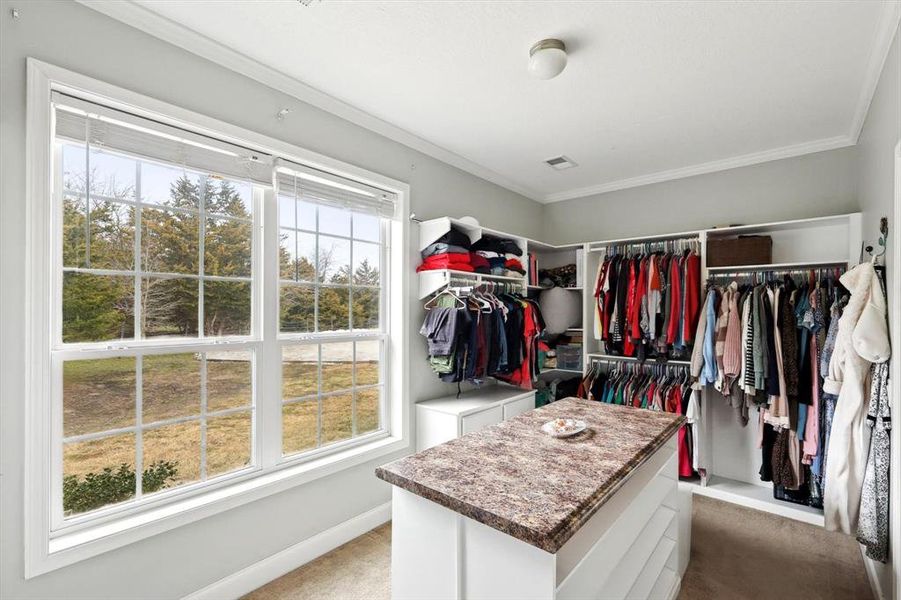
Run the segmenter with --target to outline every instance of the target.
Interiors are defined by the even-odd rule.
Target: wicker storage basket
[[[735,238],[723,239],[711,239],[707,241],[707,266],[712,267],[768,264],[772,263],[772,238],[768,236],[740,236]]]

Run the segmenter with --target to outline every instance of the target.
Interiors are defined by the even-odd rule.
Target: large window
[[[51,168],[53,208],[52,313],[49,347],[53,374],[50,491],[51,531],[62,532],[200,492],[230,480],[242,480],[388,434],[388,346],[391,340],[384,297],[388,288],[389,243],[396,194],[343,177],[146,117],[55,91],[52,99],[54,128]]]

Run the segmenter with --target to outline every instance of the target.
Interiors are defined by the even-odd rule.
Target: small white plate
[[[556,438],[560,438],[569,437],[580,433],[586,429],[587,425],[584,421],[572,419],[555,419],[544,424],[541,428],[543,432]]]

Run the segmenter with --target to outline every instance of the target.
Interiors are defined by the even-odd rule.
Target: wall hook
[[[283,121],[286,116],[291,112],[291,109],[287,108],[283,108],[278,111],[276,117],[278,121]]]
[[[888,222],[887,217],[881,217],[879,229],[880,235],[877,242],[879,249],[874,249],[873,245],[868,245],[865,249],[870,256],[872,261],[874,262],[886,253],[886,248],[888,229]]]

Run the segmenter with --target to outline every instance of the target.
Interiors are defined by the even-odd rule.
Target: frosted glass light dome
[[[545,39],[534,44],[530,50],[529,71],[532,76],[539,79],[546,80],[557,76],[563,71],[567,63],[567,56],[565,46],[562,41],[555,39]]]

